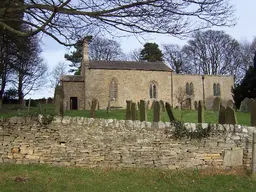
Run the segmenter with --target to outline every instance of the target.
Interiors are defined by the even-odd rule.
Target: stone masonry
[[[199,140],[191,140],[187,139],[175,140],[172,134],[173,126],[169,123],[165,123],[161,122],[155,123],[125,120],[99,119],[95,119],[79,117],[56,117],[54,121],[47,125],[42,125],[38,119],[16,117],[8,119],[0,119],[0,163],[9,163],[22,164],[41,163],[65,166],[98,167],[141,167],[171,169],[196,168],[203,168],[212,167],[223,168],[243,165],[249,167],[251,163],[251,150],[252,134],[256,127],[248,127],[237,125],[211,125],[213,130],[210,137]],[[186,123],[187,130],[196,131],[196,124]],[[201,128],[208,128],[208,124],[203,123]]]

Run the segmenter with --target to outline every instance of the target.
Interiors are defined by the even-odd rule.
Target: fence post
[[[252,146],[253,144],[252,149],[252,173],[255,174],[256,172],[256,134],[254,131],[253,135]]]

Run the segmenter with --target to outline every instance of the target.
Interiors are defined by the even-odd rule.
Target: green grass
[[[173,109],[174,116],[179,120],[186,122],[197,123],[197,111],[190,110],[183,110]],[[108,113],[104,110],[97,110],[96,113],[96,118],[112,119],[116,119],[120,120],[125,119],[125,109],[121,109],[117,110],[112,110]],[[20,116],[24,116],[28,115],[27,109],[23,110],[20,110],[18,114],[18,110],[0,111],[0,117],[5,117]],[[236,113],[238,124],[245,125],[250,125],[250,114],[248,113],[236,112]],[[209,111],[205,111],[205,122],[214,124],[217,123],[218,119],[218,112]],[[86,117],[90,117],[90,111],[73,110],[71,111],[66,111],[64,115],[66,116],[70,116],[75,117],[75,116]],[[41,109],[45,113],[50,114],[54,114],[54,106],[53,104],[50,104],[46,105],[42,105]],[[30,114],[39,114],[40,110],[39,111],[39,107],[32,107],[30,111]],[[168,122],[169,120],[167,113],[162,113],[161,118],[162,122]],[[148,121],[152,122],[153,116],[153,112],[151,109],[148,113]]]
[[[157,191],[186,192],[184,191],[193,192],[205,191],[210,192],[225,192],[229,191],[244,192],[252,192],[256,191],[256,181],[254,177],[250,177],[243,171],[238,171],[232,172],[211,170],[197,171],[199,170],[185,171],[167,171],[155,169],[123,169],[119,170],[109,169],[89,169],[75,168],[55,167],[43,165],[20,165],[0,164],[0,192],[7,192],[15,191],[26,192],[42,191],[57,192],[66,192],[70,191],[74,192],[78,191],[99,192],[107,191],[120,192],[130,191],[143,192]],[[20,182],[23,178],[25,182]]]

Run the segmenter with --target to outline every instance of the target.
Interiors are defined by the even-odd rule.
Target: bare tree
[[[68,0],[32,0],[34,1],[16,0],[15,2],[7,0],[1,1],[0,16],[0,29],[5,29],[14,34],[21,36],[31,36],[41,32],[51,37],[61,44],[67,45],[80,37],[85,36],[85,32],[100,31],[106,31],[110,32],[116,29],[126,32],[139,34],[144,32],[166,34],[177,36],[186,35],[195,30],[209,28],[213,26],[229,26],[234,24],[234,7],[230,4],[230,0],[199,0],[195,1],[189,0],[129,0],[78,0],[74,1]],[[17,22],[17,13],[23,16],[21,22],[29,26],[30,31],[23,31],[13,27],[10,23]]]
[[[186,58],[186,55],[183,49],[179,45],[175,44],[164,44],[163,46],[162,44],[164,55],[164,59],[171,67],[177,74],[184,73],[188,74],[193,72],[192,68],[194,67],[192,66],[187,64],[189,63],[185,62]]]
[[[92,60],[109,60],[107,61],[113,60],[117,60],[121,58],[122,58],[123,54],[121,47],[121,46],[117,41],[105,38],[98,37],[94,37],[89,44],[89,59]]]
[[[66,63],[64,62],[59,62],[55,67],[50,74],[50,78],[51,88],[55,88],[56,86],[60,84],[60,80],[61,76],[67,74],[68,69],[67,71],[67,69],[68,67]]]
[[[22,102],[23,98],[29,93],[32,91],[38,90],[40,88],[45,84],[45,77],[47,70],[47,66],[43,59],[39,56],[41,51],[37,37],[38,36],[33,36],[32,37],[24,38],[23,41],[27,42],[23,44],[23,49],[20,49],[18,53],[17,54],[17,60],[15,61],[15,65],[13,78],[12,82],[17,89],[19,102]]]
[[[234,75],[235,79],[239,79],[241,60],[241,49],[239,43],[234,39],[230,36],[222,31],[217,31],[209,30],[202,32],[201,31],[197,32],[193,35],[193,39],[189,41],[187,45],[183,48],[187,55],[188,59],[186,59],[187,65],[192,65],[197,74],[222,75]]]

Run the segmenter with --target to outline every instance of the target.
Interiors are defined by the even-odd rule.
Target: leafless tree
[[[121,46],[117,41],[105,38],[97,37],[93,37],[90,43],[89,44],[89,59],[92,60],[109,60],[107,61],[114,60],[119,60],[121,57],[122,59],[123,53],[121,47]]]
[[[164,58],[167,64],[169,64],[174,71],[178,74],[182,73],[186,73],[187,74],[192,73],[193,69],[192,71],[193,66],[189,65],[188,66],[188,62],[185,62],[186,56],[185,58],[185,53],[182,48],[179,45],[175,44],[166,44],[162,45],[163,48]]]
[[[213,26],[227,26],[234,25],[236,19],[234,17],[234,9],[229,0],[150,0],[110,0],[78,0],[74,1],[68,0],[14,0],[3,0],[0,9],[0,28],[8,30],[10,32],[19,36],[31,36],[41,32],[51,37],[61,44],[67,45],[75,42],[78,38],[84,36],[87,31],[90,35],[94,30],[111,32],[116,29],[126,32],[139,34],[144,32],[166,34],[177,36],[186,35],[195,30],[209,28]],[[23,31],[13,27],[9,24],[17,21],[17,14],[23,15],[21,22],[29,26],[30,31]]]
[[[41,51],[37,37],[38,36],[31,36],[33,37],[24,38],[24,39],[27,43],[23,44],[23,49],[20,49],[18,53],[17,54],[17,60],[15,61],[15,65],[12,83],[17,89],[19,102],[22,102],[23,98],[29,93],[32,91],[38,90],[40,88],[45,84],[45,77],[47,70],[47,66],[43,59],[39,56]]]
[[[227,34],[222,31],[217,31],[210,30],[202,32],[202,31],[197,32],[193,35],[193,39],[188,42],[188,44],[183,48],[186,53],[188,58],[186,61],[189,63],[186,65],[193,65],[194,71],[198,74],[221,75],[234,75],[237,81],[239,78],[241,66],[241,48],[238,41],[237,41]]]
[[[123,60],[132,61],[138,61],[136,62],[140,61],[140,53],[142,49],[135,49],[129,52],[129,53],[125,55],[125,59]]]
[[[56,86],[60,84],[60,80],[61,76],[66,75],[68,71],[68,69],[67,71],[68,65],[64,62],[59,62],[52,71],[49,76],[51,77],[49,77],[50,79],[50,84],[51,88],[55,88]]]

